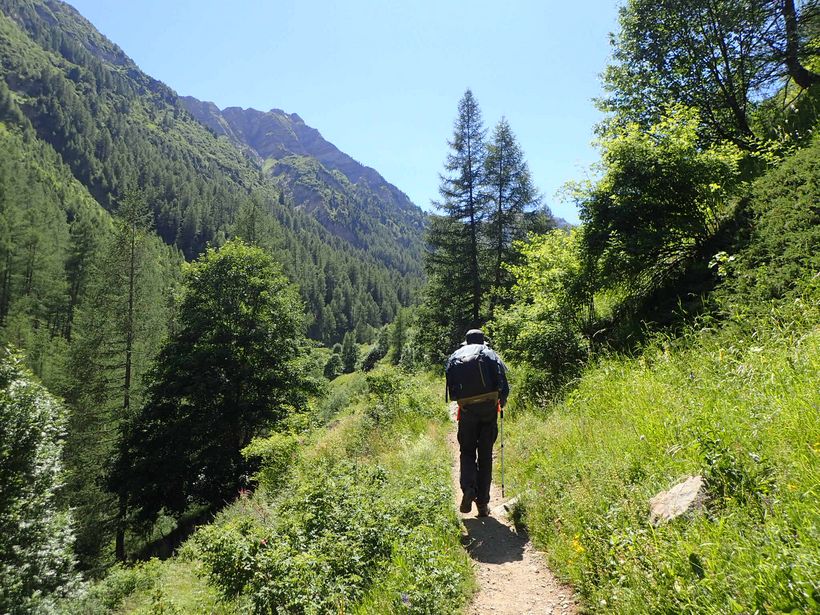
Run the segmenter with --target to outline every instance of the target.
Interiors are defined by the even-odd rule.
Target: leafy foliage
[[[65,422],[64,412],[57,400],[46,391],[23,366],[21,358],[7,350],[3,350],[0,366],[0,457],[0,607],[4,613],[25,613],[37,611],[53,596],[69,593],[78,580],[74,568],[72,515],[59,501],[59,489],[63,486],[64,472],[61,460]]]
[[[417,414],[419,409],[429,410],[430,400],[418,390],[418,382],[404,386],[405,377],[389,368],[368,376],[367,408],[376,400],[395,402],[387,422],[355,421],[344,433],[338,425],[325,438],[339,438],[338,444],[320,438],[313,449],[306,451],[288,491],[270,503],[256,496],[243,498],[195,536],[198,554],[205,561],[211,581],[228,597],[246,597],[252,604],[253,612],[324,613],[330,611],[436,613],[455,611],[462,602],[467,566],[460,546],[449,486],[449,456],[439,435],[435,444],[427,436],[435,424]],[[343,459],[338,445],[348,451],[354,440],[361,440],[361,453],[352,452],[353,459]],[[402,437],[400,447],[394,444],[399,433]]]
[[[817,273],[820,269],[820,191],[817,181],[820,176],[820,142],[816,138],[810,146],[798,152],[755,182],[751,189],[748,208],[752,223],[751,235],[744,248],[738,252],[729,269],[724,271],[725,283],[721,293],[723,305],[729,306],[732,311],[741,313],[755,309],[754,304],[771,300],[787,300],[801,297],[807,287],[817,284]]]
[[[700,135],[711,143],[728,140],[745,149],[757,149],[766,135],[754,118],[757,105],[769,97],[786,75],[800,82],[799,88],[807,88],[820,79],[799,63],[817,58],[817,49],[810,44],[810,34],[820,16],[815,2],[805,2],[800,17],[796,16],[790,31],[788,7],[795,12],[795,3],[766,0],[723,1],[699,0],[630,0],[620,11],[620,31],[613,39],[614,63],[607,68],[604,78],[609,93],[601,105],[607,110],[616,112],[614,122],[637,122],[645,129],[659,122],[670,100],[701,111]],[[801,79],[800,68],[807,73],[807,79]],[[811,97],[804,97],[809,106],[813,106]],[[791,137],[805,137],[795,130]]]
[[[299,443],[298,437],[293,434],[275,432],[268,436],[255,439],[241,451],[243,457],[249,460],[258,460],[262,469],[252,477],[260,487],[270,493],[274,493],[281,486],[286,483],[296,459]]]
[[[263,251],[232,240],[218,250],[210,249],[186,270],[176,328],[157,359],[146,405],[130,427],[111,486],[127,496],[131,507],[136,509],[141,519],[153,519],[162,509],[179,515],[194,501],[215,506],[232,496],[249,470],[240,453],[263,428],[274,426],[305,405],[310,386],[301,369],[302,325],[301,306],[294,291],[272,259]]]
[[[677,272],[720,227],[731,214],[732,206],[730,199],[739,189],[741,155],[737,148],[727,145],[700,149],[697,138],[698,116],[696,110],[674,107],[660,123],[645,131],[634,123],[602,140],[605,175],[580,202],[586,248],[596,265],[598,283],[609,288],[623,284],[630,293],[644,295]]]
[[[570,231],[555,230],[541,236],[531,236],[528,242],[520,246],[522,264],[508,267],[515,281],[512,291],[513,300],[510,307],[499,311],[491,324],[491,332],[496,345],[509,361],[519,364],[531,364],[543,371],[537,379],[530,378],[521,384],[521,388],[533,393],[554,385],[577,371],[587,354],[589,341],[584,337],[586,309],[578,284],[584,276],[580,260],[582,232],[578,230]]]

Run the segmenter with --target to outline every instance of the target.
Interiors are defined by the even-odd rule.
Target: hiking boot
[[[480,517],[485,517],[489,516],[489,505],[485,503],[486,504],[477,504],[477,516]]]
[[[459,509],[461,513],[470,513],[472,509],[472,504],[475,496],[468,492],[463,495],[460,505]]]

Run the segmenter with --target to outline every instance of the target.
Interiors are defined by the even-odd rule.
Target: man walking
[[[497,354],[486,345],[483,331],[474,328],[465,335],[465,343],[451,355],[446,364],[448,394],[459,403],[458,424],[458,440],[460,448],[460,484],[463,494],[460,506],[461,513],[470,513],[474,501],[477,505],[478,515],[482,517],[489,515],[490,488],[492,477],[492,449],[498,435],[497,414],[506,404],[509,391],[505,366]]]

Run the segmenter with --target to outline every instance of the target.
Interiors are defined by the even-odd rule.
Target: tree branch
[[[786,51],[785,60],[788,72],[794,81],[802,88],[807,89],[813,85],[820,82],[820,75],[812,72],[807,69],[800,63],[798,55],[799,41],[796,10],[794,0],[784,0],[783,7],[783,13],[785,21],[786,43]]]

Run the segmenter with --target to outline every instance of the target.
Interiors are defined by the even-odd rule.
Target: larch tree
[[[180,264],[171,257],[171,251],[150,234],[151,214],[142,195],[135,192],[129,194],[119,207],[112,236],[101,246],[93,261],[84,302],[78,309],[68,361],[68,385],[63,393],[71,408],[66,456],[68,466],[71,504],[78,510],[77,550],[82,566],[96,566],[106,561],[111,556],[104,553],[106,541],[115,538],[115,554],[121,560],[124,556],[124,525],[118,518],[116,494],[104,487],[108,473],[112,469],[123,426],[142,402],[142,379],[166,332],[169,319],[167,300],[168,290],[175,277],[173,270]]]

